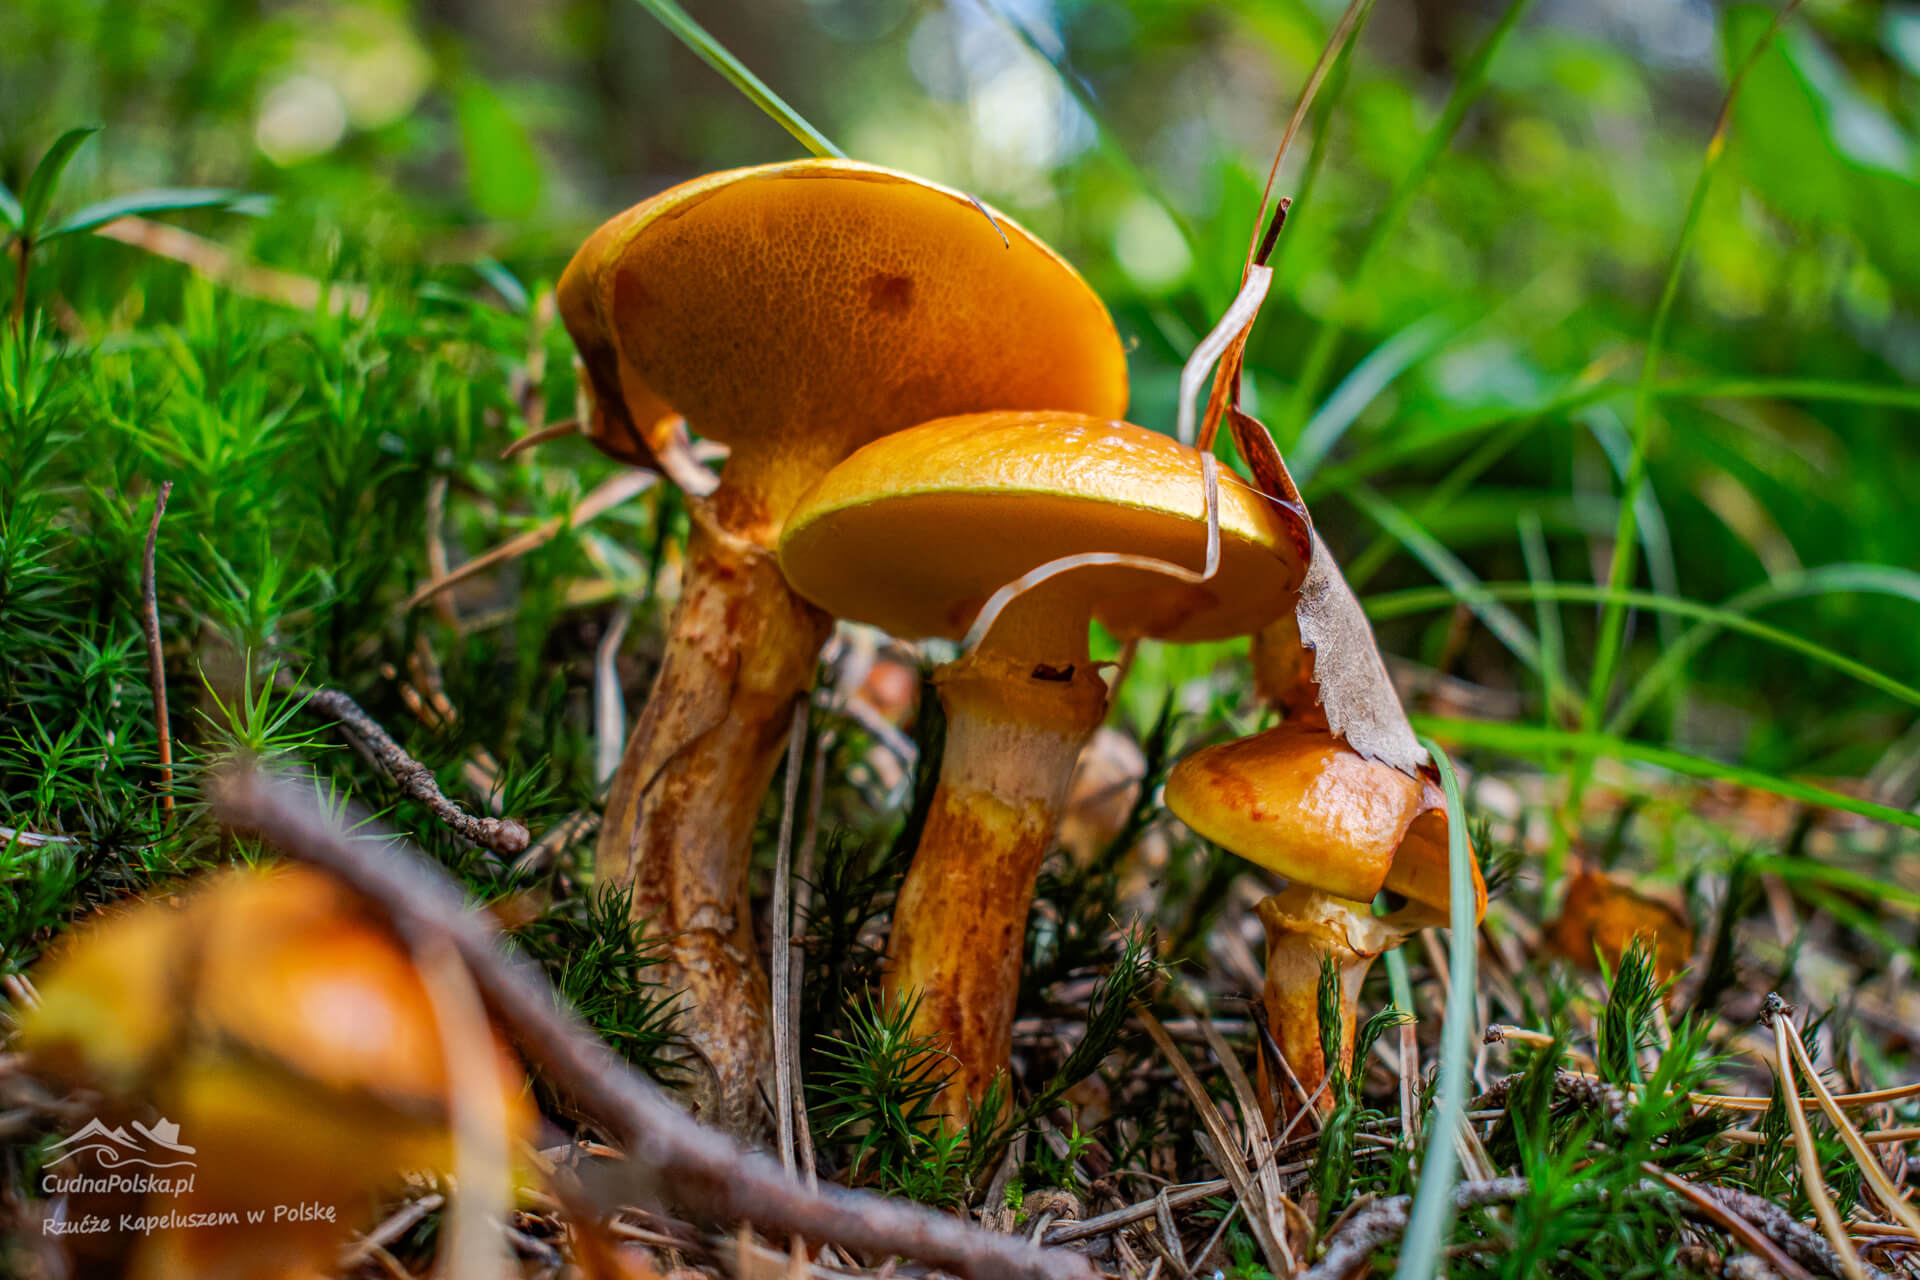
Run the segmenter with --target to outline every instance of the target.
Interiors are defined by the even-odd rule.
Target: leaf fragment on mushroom
[[[1361,606],[1316,530],[1306,578],[1300,590],[1297,616],[1302,643],[1314,656],[1313,667],[1329,728],[1362,755],[1412,774],[1428,759],[1409,724]]]

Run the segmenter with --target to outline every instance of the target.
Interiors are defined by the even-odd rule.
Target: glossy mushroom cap
[[[143,1093],[154,1076],[218,1060],[240,1064],[257,1080],[278,1079],[288,1088],[379,1102],[398,1113],[444,1117],[447,1079],[443,1046],[428,994],[407,952],[352,894],[328,877],[304,869],[236,870],[216,876],[177,906],[153,903],[114,913],[79,931],[48,962],[40,977],[42,1003],[23,1027],[22,1044],[32,1058],[54,1072],[120,1092]],[[530,1116],[513,1059],[496,1039],[499,1080],[518,1125]],[[225,1107],[236,1099],[218,1091],[210,1099]]]
[[[636,405],[657,421],[616,424],[639,439],[659,439],[658,407],[671,406],[698,434],[733,445],[736,458],[759,447],[813,458],[821,468],[882,433],[944,415],[1011,406],[1121,415],[1127,399],[1124,351],[1102,302],[1069,265],[1021,227],[960,193],[893,170],[842,160],[805,160],[712,174],[665,191],[604,224],[575,255],[557,288],[561,315],[583,357],[601,413],[625,415]]]
[[[1406,897],[1411,904],[1443,917],[1449,905],[1448,825],[1442,793],[1432,780],[1411,777],[1383,763],[1368,760],[1318,724],[1289,722],[1265,733],[1201,749],[1182,760],[1170,774],[1164,793],[1167,806],[1191,828],[1215,843],[1296,883],[1351,901],[1370,902],[1383,888]],[[1483,918],[1487,906],[1484,882],[1474,864],[1475,919]]]
[[[1127,423],[1067,413],[1000,412],[948,418],[900,431],[867,445],[824,476],[789,516],[780,551],[783,571],[796,590],[828,611],[910,638],[963,636],[986,600],[1000,587],[1055,559],[1087,552],[1127,553],[1163,559],[1198,570],[1203,566],[1206,530],[1200,455],[1170,437]],[[1302,577],[1307,555],[1298,516],[1223,470],[1219,479],[1222,561],[1216,579],[1198,586],[1132,566],[1078,568],[1038,585],[1006,612],[1006,630],[1042,633],[1040,659],[1084,660],[1087,621],[1094,615],[1120,633],[1190,642],[1246,634],[1274,618]]]

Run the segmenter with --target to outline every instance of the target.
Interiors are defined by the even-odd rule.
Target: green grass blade
[[[635,0],[684,44],[816,156],[824,158],[847,158],[843,152],[743,64],[673,0]]]
[[[23,235],[36,238],[64,171],[85,141],[100,131],[97,125],[68,130],[53,143],[29,177],[21,197],[20,227]]]
[[[1542,673],[1549,690],[1547,706],[1557,705],[1565,689],[1566,655],[1563,628],[1558,610],[1550,607],[1558,584],[1554,581],[1549,550],[1538,513],[1523,512],[1518,521],[1518,535],[1529,576],[1530,593],[1535,605],[1536,623],[1541,642]]]
[[[1474,583],[1471,594],[1482,600],[1526,600],[1605,605],[1609,603],[1700,620],[1701,625],[1689,630],[1661,659],[1662,664],[1675,659],[1681,664],[1720,629],[1732,630],[1797,653],[1911,705],[1920,705],[1920,689],[1790,631],[1746,617],[1747,610],[1790,597],[1770,587],[1737,596],[1725,606],[1706,605],[1679,597],[1639,591],[1612,592],[1586,584],[1532,583]],[[1445,586],[1407,590],[1370,597],[1363,603],[1370,618],[1377,622],[1466,602],[1464,592]],[[1912,578],[1911,591],[1890,592],[1920,601],[1920,574],[1889,570]],[[1638,705],[1644,707],[1653,695],[1636,690]],[[1624,725],[1617,717],[1608,732],[1622,733]],[[1650,672],[1642,687],[1652,684],[1655,674]],[[1873,568],[1877,566],[1828,566],[1832,568]],[[1793,594],[1816,594],[1816,590],[1803,590]]]
[[[1644,485],[1636,499],[1640,507],[1636,520],[1651,586],[1657,594],[1678,598],[1680,593],[1677,567],[1673,553],[1669,525],[1657,494]],[[1633,447],[1629,434],[1610,405],[1599,405],[1585,411],[1579,418],[1602,448],[1623,486],[1631,471]],[[1675,638],[1673,615],[1663,612],[1657,615],[1661,643],[1670,644]]]
[[[1806,882],[1865,896],[1872,901],[1896,904],[1920,913],[1920,891],[1902,885],[1889,876],[1825,864],[1806,857],[1769,856],[1754,857],[1749,865],[1757,873],[1776,875],[1789,882]]]
[[[1839,402],[1920,410],[1920,388],[1813,379],[1709,378],[1690,380],[1678,380],[1660,384],[1654,391],[1659,398],[1714,399],[1776,399]]]
[[[245,197],[243,192],[214,188],[158,188],[134,193],[85,206],[39,237],[43,241],[89,230],[126,216],[173,212],[210,207],[224,208]]]
[[[1731,111],[1750,70],[1770,46],[1801,0],[1790,0],[1735,74],[1707,147],[1670,260],[1646,346],[1629,429],[1633,449],[1631,466],[1623,490],[1607,583],[1616,592],[1628,586],[1634,574],[1637,548],[1638,498],[1647,476],[1647,443],[1660,359],[1683,272],[1714,180],[1726,156]],[[1598,633],[1596,652],[1582,724],[1589,729],[1599,724],[1611,691],[1624,639],[1625,607],[1611,602],[1604,609]],[[1572,798],[1577,800],[1578,781]]]
[[[1470,569],[1398,506],[1368,486],[1357,486],[1350,496],[1360,510],[1408,548],[1425,567],[1443,581],[1453,595],[1479,618],[1523,664],[1536,674],[1543,674],[1540,644],[1520,618],[1484,590]]]
[[[1429,171],[1449,145],[1484,86],[1493,57],[1526,10],[1530,0],[1511,0],[1498,22],[1461,68],[1461,73],[1434,127],[1429,131],[1413,164],[1397,183],[1387,205],[1374,220],[1347,283],[1349,292],[1362,290],[1373,263],[1403,223]],[[1321,321],[1282,419],[1290,427],[1304,421],[1326,375],[1340,336],[1340,325],[1330,317]]]
[[[1455,770],[1445,751],[1434,740],[1421,738],[1439,770],[1448,813],[1450,917],[1449,960],[1453,998],[1448,1003],[1442,1030],[1437,1096],[1432,1122],[1425,1131],[1425,1154],[1395,1275],[1397,1280],[1431,1280],[1437,1273],[1454,1215],[1453,1191],[1458,1175],[1456,1139],[1465,1122],[1468,1077],[1476,1034],[1477,926],[1466,818]]]
[[[1298,486],[1306,484],[1363,410],[1376,399],[1399,375],[1431,354],[1457,331],[1457,327],[1438,315],[1429,315],[1399,331],[1373,350],[1354,367],[1313,416],[1287,455],[1288,469]]]
[[[1415,715],[1411,718],[1417,730],[1464,744],[1523,757],[1549,757],[1559,752],[1587,760],[1609,758],[1641,762],[1689,777],[1728,782],[1816,806],[1854,814],[1907,829],[1920,830],[1920,815],[1753,769],[1594,732],[1555,729],[1532,725]]]
[[[1564,420],[1572,411],[1623,393],[1623,388],[1612,383],[1577,379],[1568,389],[1537,403],[1516,408],[1501,406],[1417,429],[1391,433],[1390,437],[1357,452],[1351,459],[1325,468],[1310,483],[1299,482],[1303,494],[1310,499],[1344,491],[1351,485],[1428,452],[1498,428],[1530,428],[1549,421]]]
[[[23,212],[20,202],[4,181],[0,181],[0,222],[4,223],[8,230],[17,231],[22,227]]]
[[[1760,635],[1742,615],[1759,608],[1795,598],[1845,592],[1885,594],[1920,602],[1920,573],[1885,565],[1841,563],[1783,576],[1735,595],[1719,610],[1664,649],[1658,659],[1638,681],[1605,726],[1609,733],[1626,734],[1671,681],[1677,680],[1690,660],[1722,625]],[[1813,646],[1802,651],[1824,662],[1826,651]],[[1877,679],[1860,676],[1877,685]],[[1841,665],[1852,674],[1861,674]]]

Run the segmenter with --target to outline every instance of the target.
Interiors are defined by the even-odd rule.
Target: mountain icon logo
[[[89,1153],[103,1169],[135,1165],[156,1169],[195,1167],[196,1161],[191,1158],[166,1158],[170,1156],[193,1157],[196,1148],[179,1143],[180,1131],[178,1124],[162,1117],[150,1127],[137,1121],[130,1126],[139,1136],[130,1135],[126,1127],[109,1127],[95,1116],[74,1134],[51,1145],[46,1167],[50,1168],[74,1157]]]

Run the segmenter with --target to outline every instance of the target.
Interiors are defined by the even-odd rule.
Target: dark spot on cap
[[[867,304],[871,310],[885,314],[901,314],[910,309],[913,303],[914,283],[911,277],[882,273],[868,277],[864,285],[867,297]]]
[[[1072,680],[1075,670],[1074,663],[1059,668],[1045,663],[1036,665],[1032,672],[1032,678],[1039,680],[1064,683]]]

